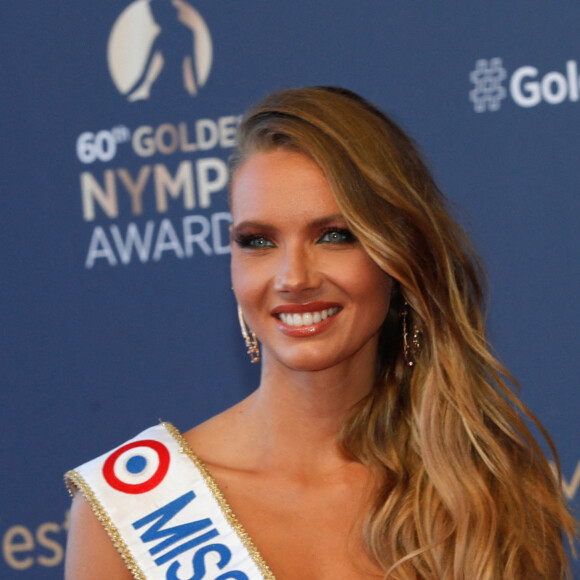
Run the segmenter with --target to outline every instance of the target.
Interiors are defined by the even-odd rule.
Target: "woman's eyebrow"
[[[232,226],[232,230],[239,230],[247,228],[256,228],[261,230],[270,231],[276,230],[276,227],[270,224],[256,220],[245,220]],[[323,216],[310,221],[306,221],[305,225],[309,227],[318,227],[335,222],[345,222],[346,220],[342,214],[334,214],[327,216]]]
[[[273,231],[277,228],[269,224],[262,222],[254,220],[244,220],[238,224],[232,225],[232,231],[236,231],[241,230],[248,228],[258,229],[264,231]]]
[[[329,223],[338,222],[347,222],[342,214],[332,214],[334,215],[324,216],[308,222],[308,225],[315,227],[323,226]]]

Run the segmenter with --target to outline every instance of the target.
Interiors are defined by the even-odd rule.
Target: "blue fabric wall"
[[[580,482],[579,415],[580,236],[579,119],[580,5],[573,3],[482,0],[427,2],[208,0],[166,0],[30,1],[3,0],[0,4],[0,238],[2,246],[0,277],[0,451],[2,474],[0,493],[1,578],[27,580],[61,578],[68,502],[61,473],[125,440],[161,417],[187,429],[250,393],[257,383],[257,369],[250,366],[238,331],[229,279],[228,215],[224,171],[238,117],[256,99],[278,88],[316,84],[342,85],[361,93],[394,116],[421,145],[444,192],[459,206],[458,215],[472,233],[490,274],[490,330],[497,352],[522,383],[522,397],[549,428],[561,456],[566,497],[577,507]]]

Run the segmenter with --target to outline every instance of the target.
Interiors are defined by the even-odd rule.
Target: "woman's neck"
[[[214,466],[264,474],[272,474],[301,481],[339,476],[344,470],[354,468],[353,463],[344,453],[340,444],[340,430],[345,419],[357,403],[372,389],[375,378],[375,352],[353,357],[342,364],[319,370],[303,370],[291,369],[271,357],[266,350],[263,357],[260,387],[243,401],[192,430],[187,436],[193,448],[203,460]]]
[[[247,433],[252,440],[252,457],[257,469],[284,471],[306,474],[335,468],[348,462],[340,447],[339,438],[342,423],[351,410],[372,388],[374,379],[374,364],[363,364],[343,365],[316,371],[293,371],[267,358],[264,362],[260,386],[254,393],[239,406],[239,432]]]

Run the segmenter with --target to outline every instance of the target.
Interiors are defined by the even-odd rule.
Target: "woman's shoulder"
[[[247,402],[243,401],[186,431],[182,435],[188,445],[202,462],[211,465],[234,465],[240,458],[238,451],[243,445],[248,435],[240,420]]]
[[[124,544],[119,542],[119,536],[109,514],[108,498],[103,496],[98,479],[112,480],[114,485],[120,486],[125,476],[119,472],[118,458],[127,450],[137,449],[136,442],[146,440],[155,441],[155,431],[164,428],[157,426],[141,432],[133,438],[82,464],[65,474],[65,483],[70,494],[73,498],[69,518],[69,529],[66,552],[65,579],[83,578],[87,580],[105,578],[129,579],[133,577],[128,566],[127,551],[123,549]]]
[[[133,577],[122,556],[112,541],[106,529],[94,511],[92,506],[82,493],[76,493],[73,500],[69,514],[69,530],[66,549],[65,580],[82,578],[86,580],[98,580],[103,578],[128,579]]]
[[[127,569],[147,569],[164,564],[171,554],[153,560],[142,550],[132,551],[128,546],[146,547],[152,555],[156,553],[159,530],[170,521],[204,522],[211,521],[220,534],[228,529],[228,519],[233,517],[210,473],[197,455],[197,449],[212,461],[220,446],[215,440],[226,436],[229,410],[181,434],[171,423],[162,423],[145,430],[123,444],[67,473],[67,484],[74,498],[71,513],[70,553],[67,563],[67,578],[85,577],[84,563],[98,558],[97,574],[86,578],[125,578]],[[230,549],[244,552],[243,544],[232,540]],[[135,561],[132,553],[146,554]],[[222,461],[223,454],[216,459]],[[209,530],[214,535],[219,533]]]
[[[185,451],[189,455],[207,460],[211,463],[227,463],[233,441],[240,441],[235,419],[239,416],[242,402],[183,432],[170,422],[162,421],[138,432],[132,437],[113,447],[109,447],[105,452],[88,460],[65,473],[65,482],[70,494],[74,497],[79,489],[84,492],[84,478],[92,479],[95,474],[102,476],[110,483],[115,482],[119,485],[120,471],[127,471],[126,476],[129,480],[146,464],[160,463],[157,468],[162,467],[172,453]],[[129,472],[133,469],[134,473]]]

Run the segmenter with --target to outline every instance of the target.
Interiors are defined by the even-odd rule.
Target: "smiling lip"
[[[304,304],[287,304],[276,307],[271,311],[272,315],[276,318],[278,327],[284,333],[291,336],[311,336],[320,332],[330,324],[334,316],[339,313],[342,307],[336,303],[320,302],[312,302]]]

